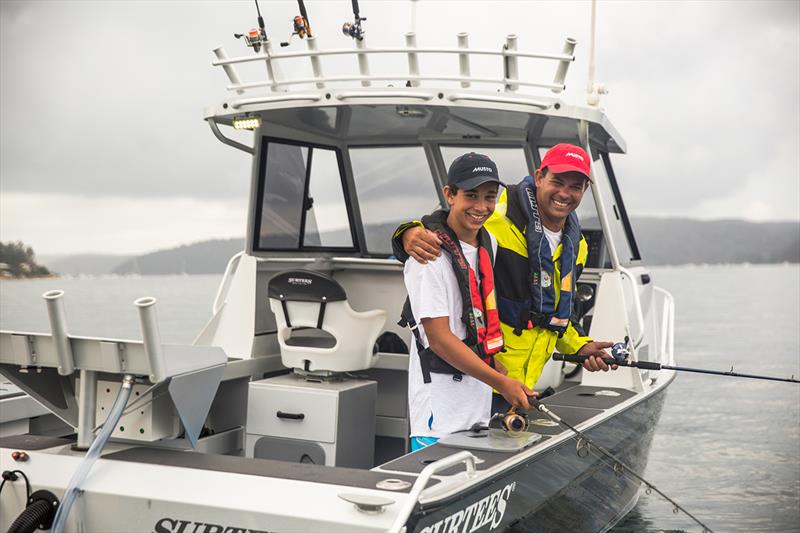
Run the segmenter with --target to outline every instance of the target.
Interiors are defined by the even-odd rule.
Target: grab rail
[[[234,267],[238,267],[241,258],[245,253],[245,251],[241,251],[233,256],[226,265],[222,280],[219,286],[212,305],[212,313],[215,315],[219,312],[230,287],[232,275],[235,271]]]
[[[214,49],[215,59],[211,65],[222,67],[230,82],[227,89],[241,95],[249,89],[268,87],[274,94],[289,86],[301,84],[314,84],[319,89],[324,88],[328,83],[359,82],[362,87],[370,87],[373,82],[396,80],[406,81],[409,87],[419,87],[421,82],[432,81],[456,82],[463,88],[468,88],[473,83],[500,84],[505,92],[515,92],[520,86],[547,89],[560,94],[565,88],[564,82],[569,65],[574,61],[575,39],[566,38],[561,53],[530,53],[517,51],[517,35],[506,35],[505,43],[496,49],[471,49],[468,45],[468,34],[460,33],[457,37],[458,46],[454,48],[416,47],[416,35],[410,32],[406,36],[406,46],[397,47],[367,48],[365,40],[356,41],[355,48],[320,50],[314,37],[309,37],[306,41],[307,51],[273,53],[270,41],[266,43],[261,52],[254,55],[229,58],[222,47]],[[551,81],[531,81],[520,79],[518,63],[520,59],[545,60],[556,62],[556,70]],[[454,55],[458,63],[458,76],[443,76],[441,68],[432,69],[429,73],[420,73],[420,55]],[[389,73],[371,73],[369,66],[369,58],[386,54],[406,55],[408,59],[408,70]],[[470,63],[471,56],[497,57],[502,63],[502,76],[497,78],[478,77],[471,74]],[[354,55],[358,60],[357,74],[347,73],[331,76],[323,73],[322,59],[328,57]],[[284,62],[311,61],[312,77],[291,77],[284,72],[277,73],[278,60]],[[266,64],[266,79],[259,76],[255,81],[243,81],[236,69],[236,65],[262,62]],[[305,69],[287,69],[291,72],[301,72]]]
[[[639,336],[633,339],[633,346],[638,347],[643,339],[645,331],[644,317],[643,316],[642,307],[637,285],[633,274],[624,267],[617,267],[617,270],[623,275],[629,279],[632,288],[633,300],[635,314],[639,327]]]
[[[389,529],[389,533],[400,533],[404,530],[404,526],[414,508],[418,503],[420,494],[426,487],[430,479],[435,473],[463,462],[466,463],[466,471],[467,477],[474,477],[476,474],[476,456],[468,451],[463,450],[434,462],[428,465],[421,471],[410,492],[408,497],[398,513],[392,525]]]
[[[661,364],[674,365],[674,299],[670,292],[655,286],[654,291],[663,297],[661,329],[659,361]]]

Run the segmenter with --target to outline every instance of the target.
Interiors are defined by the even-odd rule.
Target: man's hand
[[[518,407],[527,410],[532,409],[528,401],[528,396],[538,397],[538,393],[529,388],[519,381],[504,376],[496,390],[514,407]]]
[[[577,353],[579,355],[584,355],[588,357],[583,364],[584,369],[592,372],[601,370],[605,371],[609,370],[609,365],[604,361],[613,357],[605,349],[613,346],[613,342],[607,342],[591,341],[583,346]],[[616,370],[619,365],[613,364],[610,368]]]
[[[402,242],[404,250],[413,258],[420,263],[424,264],[437,258],[441,253],[441,242],[435,233],[424,228],[417,226],[405,230],[402,235]]]

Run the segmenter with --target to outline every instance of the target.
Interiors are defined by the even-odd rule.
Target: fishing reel
[[[258,4],[258,0],[255,0],[255,4],[257,12],[258,29],[254,28],[245,34],[233,34],[236,39],[244,38],[246,45],[253,48],[254,52],[258,53],[263,45],[269,41],[266,33],[264,20],[260,13],[260,9]]]
[[[616,364],[623,364],[627,361],[630,356],[631,352],[630,347],[630,339],[627,335],[624,339],[624,342],[619,342],[614,344],[611,348],[611,354]]]
[[[343,34],[359,41],[363,40],[365,32],[360,23],[367,20],[366,17],[361,17],[358,2],[358,0],[351,0],[354,17],[354,22],[352,23],[347,22],[343,24],[342,30]]]
[[[506,413],[495,413],[490,419],[488,425],[488,429],[499,429],[509,436],[514,437],[518,436],[527,431],[530,425],[530,420],[527,412],[515,407],[511,407]],[[538,405],[539,401],[552,395],[556,392],[552,387],[548,387],[537,396],[539,397],[529,397],[528,400],[531,406]]]
[[[296,16],[292,19],[293,31],[288,41],[280,43],[281,47],[285,47],[289,45],[292,38],[296,35],[301,39],[308,37],[313,37],[307,11],[303,0],[298,0],[298,6],[300,11],[300,15]]]
[[[244,38],[245,44],[253,49],[257,54],[260,50],[262,45],[266,43],[268,39],[267,38],[266,31],[262,28],[258,29],[254,28],[245,34],[233,34],[236,39]]]
[[[342,29],[343,34],[357,40],[362,40],[365,33],[361,25],[361,21],[364,21],[368,20],[364,17],[357,17],[354,23],[347,22],[343,24]]]
[[[489,419],[488,428],[501,430],[509,436],[516,437],[523,433],[528,429],[530,422],[527,413],[518,411],[512,407],[507,413],[496,413]]]

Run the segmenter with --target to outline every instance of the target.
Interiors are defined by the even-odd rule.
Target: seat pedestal
[[[369,468],[373,467],[375,432],[375,405],[377,393],[377,383],[369,380],[351,379],[318,382],[309,381],[295,374],[288,374],[249,383],[245,450],[248,457],[263,458],[358,468]]]

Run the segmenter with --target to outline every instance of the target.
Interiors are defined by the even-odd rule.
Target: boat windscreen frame
[[[631,261],[641,261],[641,255],[620,190],[615,173],[611,164],[610,155],[607,151],[602,150],[598,150],[604,166],[615,201],[615,205],[619,210],[618,214],[622,223],[625,234],[627,238],[632,256]]]
[[[364,241],[363,230],[358,228],[357,220],[353,217],[355,212],[349,182],[346,173],[343,150],[340,145],[311,142],[281,137],[273,137],[262,134],[260,144],[260,157],[256,176],[257,182],[252,230],[251,248],[254,253],[263,252],[279,252],[283,253],[304,252],[330,252],[353,253],[357,254],[362,252],[361,246]],[[303,188],[303,202],[307,198],[310,184],[312,155],[315,148],[333,151],[336,156],[342,194],[346,209],[352,246],[305,246],[303,243],[308,210],[298,207],[302,210],[299,228],[298,245],[294,248],[271,248],[259,246],[260,234],[263,212],[263,197],[266,185],[266,169],[268,158],[268,147],[271,142],[277,144],[284,144],[310,148],[307,158]]]

